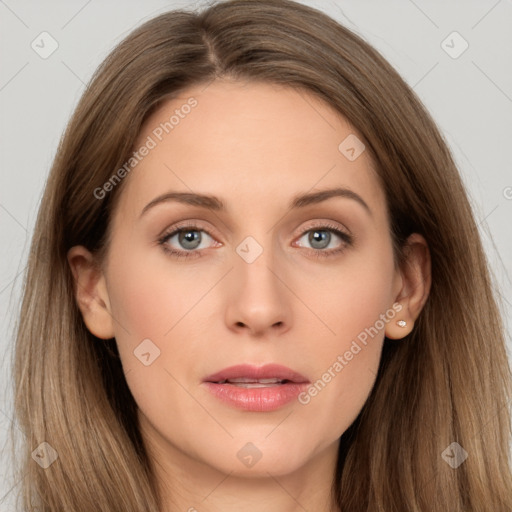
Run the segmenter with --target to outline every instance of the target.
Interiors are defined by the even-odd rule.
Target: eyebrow
[[[140,217],[150,209],[159,204],[172,201],[213,210],[216,211],[226,211],[225,205],[220,198],[215,196],[196,193],[184,192],[170,192],[159,196],[154,199],[145,206],[141,212]],[[314,205],[335,197],[340,197],[354,200],[358,203],[372,216],[371,210],[362,197],[350,189],[338,187],[319,191],[299,194],[293,197],[289,205],[289,209],[294,209],[303,208],[307,206]]]

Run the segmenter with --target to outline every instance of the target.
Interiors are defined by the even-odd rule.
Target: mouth
[[[285,366],[277,364],[268,364],[261,366],[257,366],[249,364],[242,364],[229,367],[204,378],[204,382],[209,382],[219,384],[230,384],[245,387],[257,387],[274,386],[289,383],[301,384],[302,383],[309,383],[308,379],[299,373]]]
[[[226,379],[211,383],[218,384],[228,384],[243,388],[256,388],[273,387],[292,382],[294,382],[287,379],[282,380],[277,378],[259,379],[255,379],[240,377],[242,378]]]
[[[268,364],[260,367],[245,364],[226,368],[203,379],[203,383],[208,391],[225,404],[248,411],[261,412],[269,412],[282,407],[291,402],[299,393],[305,389],[310,382],[307,378],[285,366],[274,364]]]

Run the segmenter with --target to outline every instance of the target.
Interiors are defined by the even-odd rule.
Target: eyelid
[[[171,226],[163,230],[159,236],[158,235],[158,240],[163,240],[161,239],[167,238],[174,234],[178,231],[183,230],[187,228],[199,228],[196,230],[206,232],[209,236],[216,239],[220,238],[216,230],[210,227],[205,225],[202,221],[191,219],[193,220],[189,220],[179,221],[175,223]]]
[[[342,232],[348,236],[352,237],[353,236],[349,229],[339,222],[328,219],[318,219],[316,220],[309,221],[299,230],[299,235],[301,235],[308,231],[312,229],[319,228],[327,228],[335,230]]]
[[[211,228],[210,226],[205,226],[201,220],[189,219],[182,221],[178,221],[171,226],[164,229],[158,237],[159,240],[168,237],[178,231],[187,228],[199,228],[207,233],[210,237],[220,238],[220,237],[216,230]],[[308,231],[315,228],[329,228],[334,230],[338,230],[347,235],[348,237],[353,238],[352,233],[345,226],[335,221],[318,219],[316,220],[308,221],[294,236],[294,238],[302,236]]]

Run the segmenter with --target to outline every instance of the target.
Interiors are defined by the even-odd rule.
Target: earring
[[[396,322],[399,327],[405,327],[407,324],[407,322],[403,320],[399,320]]]

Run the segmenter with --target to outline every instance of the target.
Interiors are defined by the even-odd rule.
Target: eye
[[[164,234],[158,241],[165,251],[177,257],[201,257],[200,249],[204,249],[212,245],[207,239],[214,240],[212,236],[205,230],[195,225],[183,225],[173,227],[171,231]]]
[[[297,242],[299,246],[303,247],[305,243],[310,245],[315,256],[330,256],[338,253],[342,251],[353,242],[352,236],[333,225],[321,225],[305,230]],[[301,241],[303,239],[307,240],[305,242]],[[336,238],[339,241],[336,243]],[[335,244],[333,248],[332,244]]]

